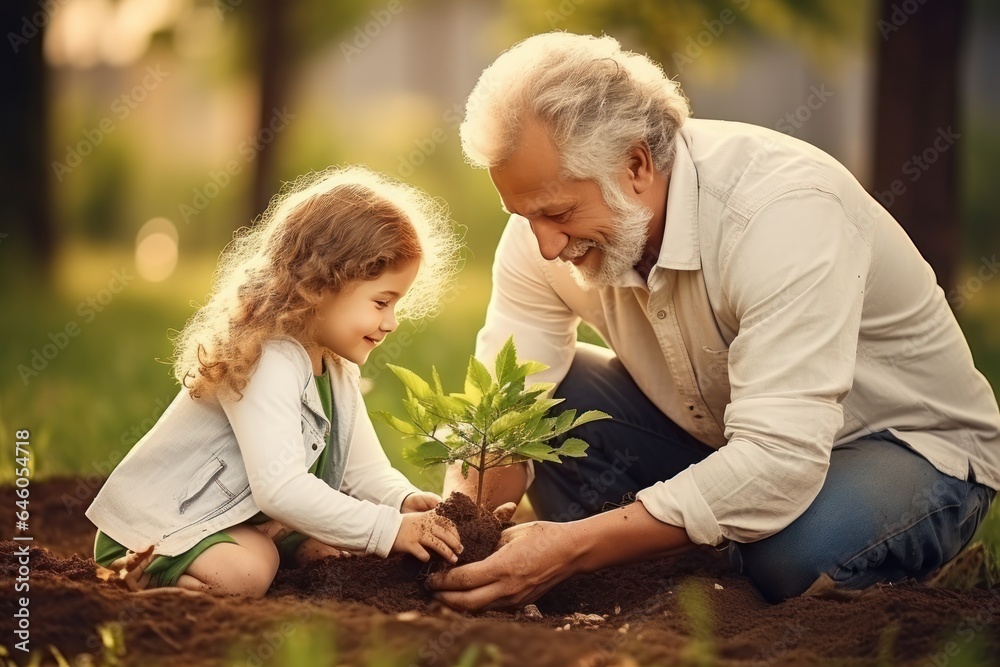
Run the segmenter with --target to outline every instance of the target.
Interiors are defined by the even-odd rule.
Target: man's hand
[[[428,587],[436,593],[436,597],[449,606],[460,610],[496,609],[533,602],[554,586],[576,573],[574,566],[576,553],[571,531],[566,530],[566,524],[537,521],[511,527],[503,532],[496,552],[484,560],[432,575],[427,582]],[[507,521],[513,513],[513,503],[507,503],[496,510],[503,510]]]
[[[640,501],[626,506],[572,522],[556,523],[539,521],[515,526],[504,531],[497,551],[485,560],[431,575],[427,584],[445,604],[462,610],[493,609],[532,602],[556,585],[574,574],[596,571],[605,567],[630,563],[681,553],[693,547],[683,528],[661,522],[651,515]],[[497,509],[512,512],[513,503],[509,503]]]
[[[463,550],[456,526],[452,521],[431,511],[403,514],[402,522],[390,553],[410,553],[423,562],[429,561],[431,556],[427,549],[433,550],[450,562],[457,562],[457,554]]]
[[[433,509],[442,502],[441,497],[434,493],[430,492],[416,492],[408,495],[403,501],[400,509],[401,513],[423,512],[428,511]]]

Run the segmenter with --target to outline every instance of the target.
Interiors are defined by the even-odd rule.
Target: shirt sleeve
[[[859,230],[858,222],[847,217],[838,199],[819,191],[797,191],[775,199],[750,219],[722,263],[722,294],[740,321],[739,332],[729,349],[729,376],[733,394],[724,414],[726,445],[672,478],[640,491],[636,497],[659,520],[685,528],[693,543],[717,545],[725,538],[738,542],[754,542],[779,532],[805,511],[824,484],[834,440],[844,421],[841,403],[851,391],[865,286],[872,259],[870,244]]]
[[[544,262],[527,220],[512,214],[497,246],[492,272],[493,286],[484,326],[478,333],[475,356],[489,368],[493,368],[495,357],[509,336],[513,335],[519,360],[532,360],[546,364],[549,368],[528,378],[528,382],[560,382],[565,376],[572,362],[580,319],[554,290],[546,276]],[[527,461],[528,486],[534,479],[533,463]]]
[[[277,346],[267,345],[240,400],[221,399],[220,403],[230,422],[239,445],[247,472],[254,501],[264,513],[289,527],[327,544],[385,557],[391,549],[402,519],[396,508],[352,497],[330,487],[325,481],[308,472],[302,434],[301,411],[302,378],[296,363]]]

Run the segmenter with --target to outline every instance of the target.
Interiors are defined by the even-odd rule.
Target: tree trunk
[[[256,165],[251,195],[252,219],[262,213],[266,208],[270,199],[276,192],[277,181],[275,153],[278,135],[271,126],[280,127],[283,121],[275,115],[282,110],[287,88],[285,82],[289,71],[288,60],[287,30],[289,3],[279,0],[265,0],[258,11],[259,56],[260,86],[258,135],[262,148],[256,157]]]
[[[958,157],[961,146],[959,119],[959,62],[962,26],[966,13],[966,0],[881,0],[877,34],[879,39],[875,131],[874,194],[904,228],[937,275],[938,282],[947,292],[954,287],[961,244],[958,193]]]
[[[26,253],[43,275],[49,275],[55,247],[55,237],[50,208],[48,147],[47,140],[47,72],[43,57],[42,48],[46,12],[36,0],[7,0],[0,4],[0,24],[4,29],[5,66],[0,67],[0,90],[5,91],[5,102],[0,105],[0,123],[5,135],[4,150],[0,151],[0,225],[0,251]]]

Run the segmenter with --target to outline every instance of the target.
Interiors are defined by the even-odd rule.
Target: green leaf
[[[432,366],[432,377],[436,394],[440,395],[444,394],[440,377],[436,367]]]
[[[372,411],[370,414],[372,418],[389,426],[406,435],[423,435],[423,432],[416,426],[410,423],[404,421],[384,411]]]
[[[576,415],[576,409],[569,409],[559,414],[553,426],[553,435],[558,435],[567,431],[572,428],[574,419]]]
[[[546,382],[537,382],[533,383],[527,387],[527,392],[540,392],[544,393],[552,390],[556,387],[556,383]]]
[[[442,417],[447,421],[456,421],[461,420],[465,412],[466,404],[461,401],[450,396],[438,395],[434,395],[425,402],[434,412]]]
[[[613,418],[609,415],[599,410],[591,410],[584,413],[573,422],[572,428],[575,428],[583,424],[595,421]]]
[[[497,356],[495,362],[497,383],[502,386],[510,382],[513,378],[517,368],[516,351],[513,339],[513,335],[511,335],[504,344]]]
[[[556,405],[562,403],[565,399],[560,398],[556,399],[548,398],[540,398],[535,400],[534,407],[539,410],[547,411]]]
[[[528,410],[523,412],[508,412],[504,414],[491,424],[488,431],[489,435],[494,437],[505,432],[530,420],[535,415]]]
[[[387,364],[387,367],[391,369],[409,391],[418,398],[424,399],[433,395],[429,384],[415,373],[405,368],[391,364]]]
[[[549,368],[547,365],[536,361],[527,361],[518,367],[518,374],[524,377],[543,371]]]
[[[469,464],[468,462],[463,460],[462,463],[461,467],[461,471],[463,478],[467,478],[468,476],[469,468]]]
[[[519,446],[514,450],[517,454],[534,460],[545,461],[560,462],[560,459],[552,453],[552,448],[541,443],[534,442]]]
[[[411,463],[422,467],[429,464],[438,463],[450,460],[451,456],[451,451],[441,443],[432,440],[423,442],[414,447],[404,449],[403,453],[404,459]]]
[[[473,356],[470,358],[465,385],[465,393],[469,395],[474,396],[478,399],[491,389],[493,385],[493,379],[485,365]]]
[[[554,450],[554,454],[561,456],[576,457],[581,457],[586,456],[585,452],[589,446],[583,440],[576,438],[568,438],[560,447]]]

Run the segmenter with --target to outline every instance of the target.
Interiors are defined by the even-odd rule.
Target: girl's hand
[[[422,512],[434,509],[442,500],[440,496],[434,493],[428,492],[416,492],[410,494],[403,500],[400,511],[403,513]]]
[[[124,581],[131,591],[140,591],[147,587],[151,578],[151,574],[146,574],[145,570],[155,557],[152,546],[145,551],[140,553],[129,550],[126,555],[112,562],[108,569],[118,574],[119,578]]]
[[[431,556],[427,549],[431,549],[450,562],[457,562],[457,556],[463,549],[457,529],[452,521],[431,511],[403,514],[402,523],[390,553],[410,553],[423,562],[429,561]]]

